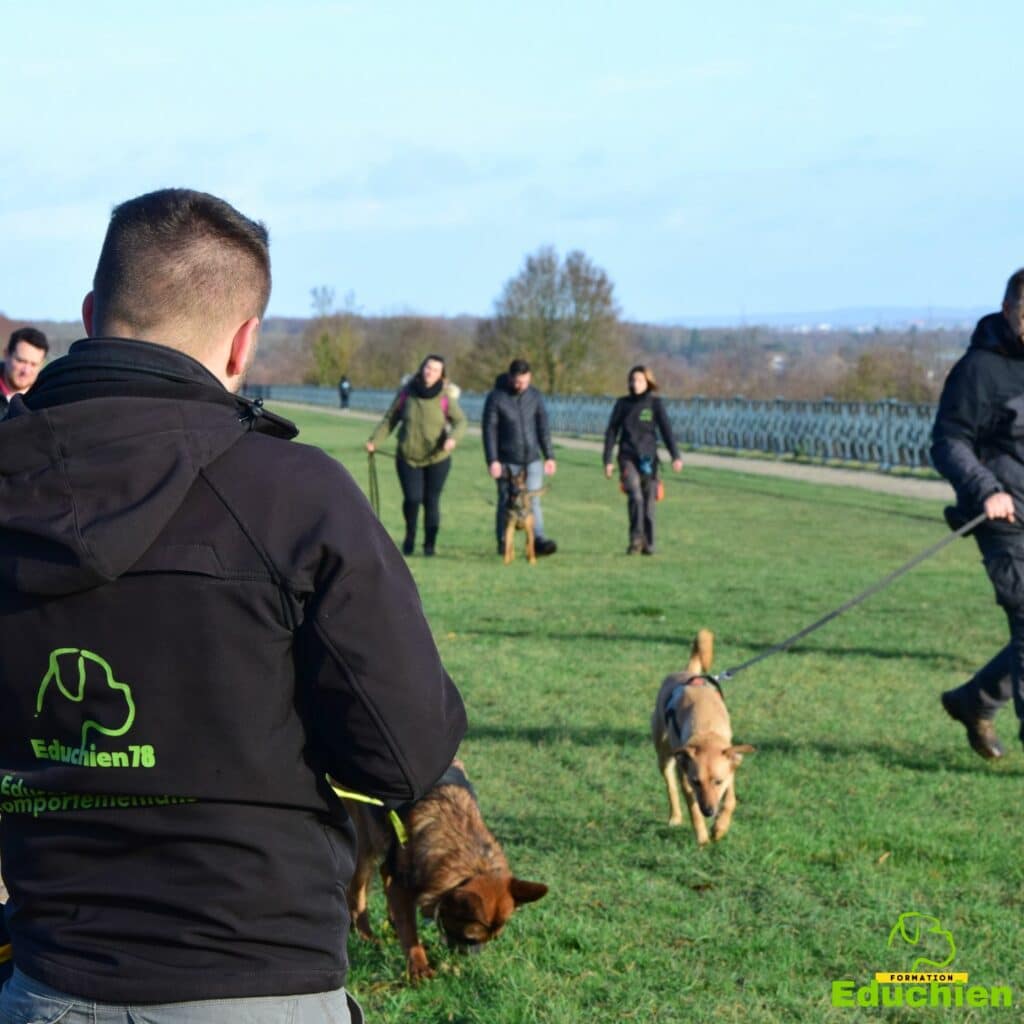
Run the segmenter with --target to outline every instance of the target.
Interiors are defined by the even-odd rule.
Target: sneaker
[[[941,703],[948,715],[965,727],[968,741],[972,749],[985,759],[998,759],[1004,756],[1004,750],[995,732],[992,720],[981,717],[964,709],[955,689],[941,693]]]
[[[552,539],[536,537],[535,540],[535,553],[538,557],[552,555],[557,551],[557,543]]]

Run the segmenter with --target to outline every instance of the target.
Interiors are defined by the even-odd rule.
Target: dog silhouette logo
[[[889,936],[887,947],[891,949],[901,949],[905,946],[914,947],[907,953],[915,957],[908,970],[937,969],[948,967],[955,960],[956,946],[951,932],[942,928],[938,918],[911,910],[900,915]]]
[[[118,737],[128,732],[135,719],[135,706],[130,686],[117,680],[109,663],[99,655],[86,649],[69,647],[54,649],[49,655],[48,668],[38,690],[36,712],[37,718],[46,710],[64,724],[69,720],[69,705],[79,705],[80,747],[85,748],[90,732],[109,737]]]

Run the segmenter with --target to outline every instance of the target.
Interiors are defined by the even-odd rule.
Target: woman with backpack
[[[672,457],[672,469],[678,473],[683,465],[668,418],[660,399],[653,393],[658,389],[654,376],[645,366],[638,365],[631,368],[628,375],[629,394],[616,400],[605,434],[603,458],[606,478],[611,479],[614,469],[612,454],[617,441],[621,490],[628,496],[629,538],[628,554],[654,555],[654,541],[655,505],[663,492],[658,476],[657,437],[658,432]]]
[[[466,418],[458,403],[459,388],[447,381],[444,358],[433,353],[424,359],[415,375],[405,382],[365,446],[371,454],[399,425],[396,467],[402,489],[405,532],[402,550],[406,556],[414,553],[419,507],[424,505],[424,555],[433,557],[440,520],[440,496],[451,465],[450,455],[466,431]]]

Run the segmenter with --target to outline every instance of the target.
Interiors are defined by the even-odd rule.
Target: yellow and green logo
[[[866,984],[847,979],[832,981],[831,1004],[841,1008],[901,1007],[916,1008],[1002,1008],[1013,1006],[1012,989],[1007,986],[969,985],[969,973],[952,969],[957,950],[952,931],[943,928],[937,917],[915,911],[901,913],[889,932],[887,946],[890,962],[897,961],[895,969],[875,972],[873,980]]]

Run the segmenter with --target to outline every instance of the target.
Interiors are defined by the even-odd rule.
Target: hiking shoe
[[[948,715],[965,727],[969,744],[973,750],[985,759],[998,759],[1004,756],[1004,750],[995,732],[992,720],[980,717],[975,713],[967,712],[963,707],[955,689],[941,693],[941,703]]]
[[[552,555],[557,551],[557,543],[551,539],[539,537],[535,539],[535,553],[538,557]]]

